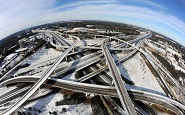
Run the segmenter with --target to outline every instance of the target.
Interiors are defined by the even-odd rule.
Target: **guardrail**
[[[151,92],[148,91],[148,89],[141,89],[138,87],[126,87],[131,99],[135,100],[146,101],[152,103],[158,104],[163,106],[164,107],[168,108],[174,112],[180,115],[182,114],[181,110],[177,109],[179,108],[185,110],[185,105],[181,104],[181,103],[163,95],[159,92],[151,90],[150,90]],[[82,92],[89,93],[97,94],[110,96],[117,97],[118,95],[116,91],[116,88],[112,86],[106,86],[90,84],[76,82],[72,81],[68,81],[60,79],[54,78],[49,78],[43,83],[45,84],[60,88],[62,88],[70,90],[78,91]],[[18,77],[12,78],[5,81],[0,84],[0,86],[2,86],[13,83],[20,82],[33,82],[33,83],[39,79],[41,77],[39,76],[20,76]]]
[[[79,41],[80,43],[80,39],[78,38],[77,37],[77,42],[75,43],[62,54],[61,54],[54,64],[47,70],[35,84],[28,92],[24,95],[14,104],[9,108],[2,113],[3,114],[8,115],[10,114],[14,111],[20,106],[34,93],[44,82],[50,75],[58,65],[65,57],[78,43]]]
[[[122,105],[125,110],[125,113],[128,115],[136,115],[136,111],[129,96],[127,91],[125,87],[125,84],[119,73],[117,69],[117,67],[106,45],[107,41],[108,43],[109,38],[102,40],[101,44],[102,42],[102,45],[101,46],[107,62],[108,64],[109,69],[113,77],[113,81],[115,86],[120,100]]]

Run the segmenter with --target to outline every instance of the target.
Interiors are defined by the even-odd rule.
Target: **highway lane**
[[[56,31],[46,31],[46,33],[50,33],[58,40],[59,40],[65,45],[57,45],[53,43],[53,38],[50,38],[50,41],[51,45],[55,46],[53,47],[65,48],[69,48],[71,45],[72,44],[64,39],[58,39],[59,35],[61,38],[63,36],[60,36],[61,33],[60,33]],[[117,45],[115,45],[112,47],[108,49],[113,50],[118,50],[127,51],[135,49],[131,47],[129,48],[118,48],[114,47]],[[101,50],[101,47],[89,46],[78,46],[78,48],[85,49],[94,49]],[[109,38],[109,36],[104,36],[105,38]],[[71,35],[70,35],[70,37],[75,37]],[[135,40],[133,41],[138,41],[139,39]],[[39,32],[44,32],[42,31],[36,31]],[[53,35],[53,33],[57,33],[55,34]],[[119,46],[122,44],[118,44]]]
[[[151,61],[156,65],[157,69],[159,69],[164,73],[165,73],[168,78],[181,90],[184,95],[185,95],[185,91],[179,82],[175,79],[173,77],[167,69],[162,65],[155,60],[156,59],[151,56],[148,56],[144,51],[143,54],[144,54],[146,58],[148,58],[149,61]],[[170,93],[173,94],[173,92]],[[175,95],[174,98],[176,98]]]
[[[171,89],[169,88],[168,84],[165,81],[161,76],[158,76],[164,86],[171,96],[175,96],[175,94],[171,91]],[[124,46],[126,44],[131,46],[137,50],[140,51],[139,46],[138,45],[140,45],[141,43],[139,43],[135,46],[131,44],[130,42],[126,42],[126,41],[118,39],[120,39],[115,37],[113,39],[119,40],[124,43]],[[145,56],[148,61],[155,70],[157,71],[156,68],[154,65],[153,61],[150,60],[146,57],[146,53]],[[150,37],[151,35],[149,36]],[[159,74],[159,73],[156,73]],[[151,33],[150,33],[151,34]],[[143,44],[143,43],[142,43]],[[142,53],[142,52],[141,52]]]
[[[65,40],[63,36],[61,36],[61,33],[57,31],[45,30],[37,30],[34,32],[48,33],[50,33],[53,37],[57,38],[56,39],[60,44],[59,45],[63,44],[63,45],[67,46],[71,46],[72,44],[69,42]],[[69,36],[74,38],[76,36],[71,36],[73,35]],[[49,35],[49,37],[50,37],[50,36]]]
[[[100,51],[96,52],[95,52],[84,56],[79,59],[74,60],[69,62],[65,64],[62,63],[58,65],[55,71],[56,72],[63,70],[64,67],[69,67],[73,65],[74,66],[81,63],[83,64],[85,60],[86,61],[92,60],[93,57],[93,59],[96,58],[96,59],[100,58],[101,54],[102,55]]]
[[[40,67],[43,67],[47,65],[53,64],[57,58],[58,57],[50,59],[49,59],[45,61],[32,65],[29,66],[24,68],[20,68],[22,69],[17,71],[19,72],[16,72],[16,76],[20,76],[19,75],[24,73],[28,73],[28,71],[34,70]],[[82,50],[84,51],[76,52],[72,52],[67,54],[67,57],[70,56],[81,53],[89,50]],[[60,66],[64,64],[62,63],[58,65],[56,69]],[[85,55],[84,57],[86,57]],[[69,63],[71,63],[70,61]]]
[[[50,76],[54,77],[57,77],[62,75],[68,72],[72,73],[70,72],[73,71],[77,71],[82,69],[93,64],[98,62],[98,60],[99,62],[101,58],[99,56],[95,56],[93,57],[92,57],[86,60],[81,60],[78,62],[79,61],[74,61],[76,62],[69,64],[68,62],[67,64],[57,68],[55,72],[56,73],[54,73]]]
[[[108,71],[101,71],[103,72],[98,71],[100,72],[96,74],[95,72],[94,75],[98,75],[97,78],[94,78],[97,80],[108,85],[112,86],[113,85],[112,82],[112,76],[110,76],[107,74],[105,73]],[[97,69],[103,68],[102,67],[99,63],[93,66],[91,66],[87,69],[92,72],[97,71]],[[94,84],[92,80],[90,78],[90,81]],[[91,75],[93,76],[92,73]]]
[[[18,88],[12,89],[12,90],[7,92],[6,94],[2,94],[1,92],[0,96],[0,100],[6,96],[6,95],[10,95],[15,92],[19,90],[20,88],[21,87],[16,87]],[[25,87],[24,85],[23,87]]]
[[[57,74],[53,75],[53,77],[58,76],[66,72],[64,71],[67,70],[67,67],[65,70],[61,70],[58,74],[57,71],[58,71],[57,68],[62,68],[64,67],[60,67],[58,66],[55,71],[56,73]],[[77,69],[79,67],[81,63],[83,60],[88,59],[86,61],[90,59],[88,58],[85,58],[87,56],[84,57],[83,57],[79,60],[81,60],[76,67]],[[127,59],[137,51],[135,49],[133,52],[129,53],[130,54],[126,57],[124,58],[128,58]],[[90,78],[94,76],[95,75],[97,75],[92,73],[90,76],[86,76],[86,78]],[[94,55],[94,53],[89,55],[86,55],[89,57],[89,56],[93,57],[94,58],[93,54]],[[101,51],[97,51],[99,52],[95,54],[96,55],[101,54]],[[123,57],[122,60],[118,61],[120,62],[125,60]],[[88,61],[87,65],[85,65],[86,68],[88,64],[89,65],[91,62],[90,63]],[[68,68],[68,70],[72,70],[70,69],[74,67],[70,67],[71,68]],[[72,63],[74,62],[69,62],[69,64]],[[96,62],[99,60],[98,58]],[[104,69],[101,71],[100,71],[101,73]],[[82,77],[81,81],[83,79]],[[63,64],[62,66],[64,66]],[[91,55],[92,55],[93,56],[91,56]],[[73,65],[74,65],[74,64],[73,63]],[[83,68],[84,68],[84,67],[83,66]],[[107,66],[107,68],[108,68],[108,67]],[[81,67],[81,69],[82,69],[82,68]],[[79,70],[80,69],[78,69],[78,70]],[[98,71],[98,73],[99,73],[99,72]]]
[[[51,85],[54,87],[62,88],[64,89],[76,91],[81,92],[97,94],[110,96],[115,97],[119,96],[118,95],[116,91],[116,88],[111,86],[106,86],[90,84],[76,82],[72,81],[68,81],[55,78],[48,78],[44,83],[44,84]],[[182,113],[177,107],[181,108],[181,109],[185,110],[185,106],[179,102],[172,99],[161,94],[160,92],[154,91],[151,90],[150,92],[144,89],[140,89],[139,87],[126,87],[128,92],[130,96],[133,100],[137,100],[149,102],[162,105],[164,107],[168,108],[176,113],[182,114]],[[8,84],[19,82],[34,82],[39,80],[40,76],[20,76],[18,77],[12,78],[0,83],[0,86],[4,86]]]
[[[140,36],[132,40],[128,41],[128,43],[131,44],[135,43],[135,41],[137,45],[137,42],[142,40],[145,39],[149,38],[153,35],[150,33],[142,36]],[[127,46],[128,44],[124,43],[121,43],[116,45],[113,47],[118,48],[119,46],[119,48]],[[122,41],[123,40],[119,39],[123,37],[115,36],[113,37],[117,38],[118,41]]]
[[[64,41],[64,37],[58,35],[58,34],[51,32],[52,36],[58,41],[61,46],[62,44],[66,46],[71,46],[71,44],[65,40]]]
[[[121,51],[119,50],[124,51],[129,51],[135,49],[131,47],[127,48],[122,48],[110,47],[109,49],[113,51],[114,50],[116,50]],[[92,49],[101,50],[101,47],[89,46],[78,46],[78,48],[83,49]],[[65,48],[66,49],[70,47],[68,46],[60,46],[60,48]],[[56,47],[56,45],[52,45],[55,47]],[[53,43],[52,42],[52,44],[53,44]]]
[[[125,84],[119,73],[116,65],[106,45],[106,42],[110,39],[104,39],[103,41],[102,39],[101,45],[103,52],[105,56],[106,60],[108,64],[109,69],[113,77],[113,81],[115,86],[120,100],[122,105],[125,110],[125,113],[128,115],[136,115],[136,111],[129,96],[127,91],[125,87]]]
[[[84,56],[79,59],[73,60],[75,61],[71,61],[67,63],[60,63],[56,68],[54,72],[52,73],[52,77],[55,77],[65,73],[72,70],[77,69],[75,70],[79,69],[78,70],[88,66],[97,62],[102,58],[100,57],[104,55],[99,51],[97,52],[93,52],[95,53],[89,54]],[[30,69],[35,70],[34,66],[29,66],[31,67],[23,68],[22,71],[18,72],[17,75],[20,75],[22,73],[27,73],[25,72],[32,70]],[[72,53],[75,54],[77,53]],[[53,61],[55,61],[54,59]],[[42,63],[41,65],[43,65]]]
[[[143,51],[136,46],[133,45],[128,42],[127,42],[123,40],[121,40],[115,37],[112,37],[112,39],[119,40],[131,46],[144,55],[146,59],[153,62],[159,69],[163,71],[172,82],[179,88],[180,88],[180,89],[185,96],[185,91],[184,90],[180,84],[179,82],[174,79],[173,78],[166,69],[153,59],[151,58],[153,57],[151,57]],[[175,97],[177,96],[173,95],[175,99]],[[173,94],[172,91],[171,94]],[[167,87],[169,86],[164,86]],[[151,34],[150,32],[149,34]]]
[[[93,77],[93,76],[97,75],[102,72],[106,70],[107,69],[109,68],[106,66],[104,67],[103,67],[88,74],[84,76],[83,76],[75,81],[80,82],[82,82]]]
[[[61,45],[57,44],[56,45],[53,41],[53,37],[50,37],[49,41],[51,45],[57,49],[58,49],[62,50]]]
[[[56,33],[54,34],[58,37],[60,41],[63,40],[61,41],[65,42],[66,46],[71,46],[72,45],[69,41],[65,40],[66,39],[62,36],[61,35],[63,34],[57,31],[53,31],[50,33]],[[74,37],[76,36],[71,35],[68,37],[73,38],[78,39]],[[61,38],[62,39],[60,39],[60,38]]]
[[[79,82],[82,82],[88,79],[89,79],[94,76],[97,75],[102,72],[108,69],[108,66],[104,66],[106,67],[103,67],[97,70],[95,70],[92,72],[84,76],[83,76],[75,81]],[[125,57],[121,58],[115,62],[116,64],[116,65],[123,62],[124,61],[125,61],[131,57],[131,56],[135,54],[137,50],[133,50],[132,52],[128,53]]]
[[[150,60],[148,60],[148,61],[153,68],[156,72],[161,82],[165,88],[166,89],[166,93],[168,93],[170,97],[175,97],[173,98],[177,99],[176,95],[169,86],[169,85],[164,78],[164,77],[160,70],[159,71],[157,67],[156,69],[156,67],[152,61]]]
[[[112,48],[115,50],[132,50],[134,48],[130,47],[132,48],[122,48],[124,49],[120,48]],[[66,46],[60,46],[63,48],[68,48],[70,46],[67,46],[69,44],[65,44]],[[80,47],[86,48],[90,48],[92,47],[86,46],[81,46]],[[101,47],[93,47],[93,49],[101,49]],[[90,77],[89,75],[89,78],[93,76],[93,75],[92,73]],[[50,30],[49,32],[51,33]],[[107,35],[106,37],[108,37]]]
[[[67,72],[67,71],[71,71],[72,69],[76,68],[76,71],[83,68],[86,67],[92,63],[92,64],[95,63],[101,59],[97,57],[100,57],[102,55],[101,52],[102,51],[100,51],[84,56],[80,59],[75,60],[65,64],[63,63],[59,64],[55,70],[55,73],[52,73],[53,77],[55,77],[63,74]],[[124,61],[128,59],[133,55],[135,54],[137,50],[133,50],[133,51],[129,53],[129,54],[122,58],[120,58],[117,62],[116,60],[116,64],[122,63]],[[106,69],[103,69],[97,73],[95,72],[94,72],[89,75],[87,75],[81,78],[80,80],[84,81],[86,79],[90,78],[107,69],[109,68],[107,66]],[[20,73],[25,73],[31,69],[33,69],[34,71],[35,66],[38,66],[36,65],[33,65],[22,69],[22,71],[21,71],[16,75],[22,74]],[[84,65],[84,67],[82,67],[82,65],[84,62],[84,60],[87,61],[87,64]],[[45,63],[41,63],[41,66],[45,66],[43,64]],[[56,58],[52,60],[53,61],[57,60],[56,59]],[[79,62],[78,64],[74,64],[77,62]],[[76,53],[78,52],[74,53],[74,54],[78,54]],[[71,52],[70,54],[72,55]],[[92,57],[94,58],[91,58]]]
[[[107,100],[111,102],[118,110],[118,111],[124,115],[125,115],[125,110],[124,112],[123,108],[120,107],[113,99],[108,96],[104,96]]]
[[[166,93],[170,94],[167,96],[174,97],[175,96],[174,92],[169,88],[169,83],[168,85],[164,79],[164,77],[162,77],[162,75],[160,71],[158,71],[158,70],[155,66],[153,62],[150,60],[148,60],[149,63],[153,68],[156,72],[156,73],[158,76],[161,82],[165,88],[167,92]],[[143,40],[139,41],[135,47],[139,48],[139,46],[143,46],[144,44],[144,40],[146,39],[141,39]],[[145,47],[144,49],[147,51],[147,50]],[[147,53],[148,55],[151,53]],[[177,99],[176,96],[175,99]],[[151,58],[151,55],[150,56]]]
[[[139,101],[139,104],[138,101],[133,101],[134,104],[137,112],[138,112],[138,115],[158,115],[158,112],[157,112],[148,105],[149,104],[143,103]]]
[[[44,73],[41,77],[28,92],[24,95],[14,104],[9,108],[3,112],[3,114],[8,115],[12,113],[14,111],[20,106],[34,93],[43,83],[50,75],[55,69],[59,64],[72,49],[80,42],[80,40],[78,37],[76,42],[77,43],[75,43],[68,49],[63,53],[62,53],[52,66]]]
[[[10,70],[0,78],[0,82],[6,78],[9,77],[9,73],[10,74],[23,62],[20,62],[16,65]]]
[[[6,93],[6,95],[2,95],[0,99],[0,106],[1,106],[7,103],[8,100],[13,100],[11,99],[16,98],[17,95],[20,95],[24,93],[30,89],[31,88],[30,84],[29,86],[27,86],[23,88],[16,90],[18,91],[10,92]]]

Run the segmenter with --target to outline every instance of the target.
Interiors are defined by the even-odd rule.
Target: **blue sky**
[[[0,40],[7,36],[13,33],[27,28],[46,23],[59,21],[78,20],[101,20],[119,22],[124,23],[131,24],[153,30],[162,34],[180,43],[185,46],[185,2],[184,0],[9,0],[3,1],[5,0],[0,0],[1,7],[0,8]]]

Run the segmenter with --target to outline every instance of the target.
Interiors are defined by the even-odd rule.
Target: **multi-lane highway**
[[[134,100],[146,101],[149,102],[162,105],[163,106],[170,109],[171,110],[182,115],[182,111],[177,108],[178,107],[182,109],[185,110],[185,106],[177,101],[174,100],[168,97],[167,97],[159,92],[151,90],[140,88],[135,86],[136,87],[126,87],[130,97]],[[83,92],[88,93],[98,94],[110,96],[117,97],[118,95],[115,87],[109,86],[96,85],[83,83],[76,82],[63,80],[55,78],[49,78],[43,83],[46,84],[51,85],[55,87],[71,90]],[[2,86],[4,86],[8,84],[19,82],[19,83],[24,82],[33,82],[37,81],[40,77],[41,76],[19,76],[21,77],[17,77],[9,79],[5,81],[0,84]],[[12,93],[11,96],[14,96]],[[18,96],[20,96],[19,94]]]
[[[132,103],[132,102],[125,87],[125,84],[121,76],[120,77],[120,73],[119,73],[116,65],[106,45],[106,42],[110,41],[108,40],[110,39],[105,39],[103,40],[102,41],[102,50],[105,56],[106,60],[108,64],[109,69],[113,77],[113,80],[114,84],[116,87],[117,92],[123,107],[125,108],[125,113],[128,115],[136,115],[136,112],[133,104]]]
[[[119,40],[130,46],[134,47],[137,51],[141,52],[146,58],[148,60],[155,64],[157,67],[158,68],[167,75],[168,78],[181,90],[184,95],[185,95],[185,91],[182,87],[179,82],[175,80],[165,68],[154,59],[146,53],[140,49],[136,46],[134,46],[134,45],[130,43],[115,37],[114,37],[111,39]],[[168,85],[162,84],[166,86],[164,87],[170,87]],[[151,35],[151,33],[149,33],[148,37],[152,36]],[[177,96],[173,95],[174,98]],[[173,94],[172,91],[171,94]]]
[[[82,82],[88,79],[89,79],[94,76],[108,69],[108,66],[104,66],[104,67],[99,68],[101,69],[95,70],[94,71],[90,73],[85,75],[86,76],[83,76],[75,81]],[[125,56],[122,58],[121,58],[114,63],[118,64],[122,62],[125,61],[130,58],[132,57],[132,55],[136,53],[136,50],[133,50],[133,51],[129,53]]]
[[[121,48],[111,47],[108,49],[112,50],[123,51],[129,51],[135,49],[131,47],[127,48]],[[101,50],[101,47],[96,47],[98,46],[94,47],[96,46],[80,46],[77,48],[84,49],[90,49]],[[68,48],[71,46],[59,46],[53,43],[51,45],[53,44],[54,47],[58,47],[67,49]],[[115,44],[115,46],[116,46],[116,45]]]
[[[0,106],[1,106],[5,104],[12,99],[19,97],[16,95],[20,95],[24,93],[31,88],[31,86],[27,86],[20,89],[18,87],[15,92],[15,90],[14,90],[5,94],[0,96]]]
[[[92,49],[101,50],[103,51],[98,51],[84,56],[79,59],[73,60],[68,63],[60,63],[68,54],[73,49],[76,47],[80,40],[78,37],[72,36],[71,37],[78,40],[73,44],[67,41],[61,36],[59,32],[53,31],[38,31],[43,32],[50,33],[52,36],[50,40],[51,45],[65,49],[67,48],[52,65],[43,75],[39,76],[21,76],[9,79],[6,80],[0,83],[0,87],[9,84],[19,82],[32,82],[36,83],[32,86],[29,86],[19,89],[16,91],[13,90],[5,94],[0,96],[0,106],[3,106],[14,98],[20,98],[13,105],[0,108],[2,110],[7,109],[0,114],[10,114],[14,111],[26,101],[42,84],[46,84],[55,87],[71,90],[83,92],[110,96],[119,97],[124,110],[124,114],[131,115],[136,115],[137,113],[131,99],[141,101],[162,105],[164,107],[169,109],[175,113],[180,115],[184,115],[182,110],[185,110],[185,106],[179,102],[172,99],[156,91],[150,90],[144,90],[137,87],[136,86],[128,87],[121,77],[116,64],[117,64],[130,58],[138,51],[142,53],[150,62],[151,60],[151,66],[153,63],[162,71],[178,86],[182,88],[177,81],[174,80],[170,74],[166,71],[164,67],[163,67],[139,48],[144,43],[144,39],[151,37],[151,33],[146,34],[128,42],[120,39],[119,36],[115,36],[111,37],[107,36],[102,41],[101,47],[81,46],[78,48],[87,49]],[[90,79],[94,76],[102,72],[107,71],[108,68],[111,73],[111,78],[115,86],[108,86],[96,85],[84,83],[79,83],[89,79]],[[79,82],[69,81],[60,79],[56,79],[60,77],[59,76],[63,75],[67,72],[83,70],[82,69],[86,67],[90,67],[88,68],[93,72],[86,74],[75,81]],[[132,51],[127,55],[120,59],[115,62],[112,57],[110,51],[117,50]],[[99,66],[98,69],[90,65],[94,65],[102,59],[103,59],[103,53],[106,60],[106,66]],[[114,39],[118,41],[124,42],[116,45],[112,45],[109,49],[107,45],[110,39]],[[106,79],[106,76],[99,75],[101,79]],[[54,38],[56,40],[56,44],[52,43]],[[127,46],[132,46],[128,48],[120,48]]]
[[[153,35],[150,33],[148,34],[146,34],[138,37],[132,40],[128,41],[129,45],[130,44],[136,43],[137,45],[137,42],[142,40],[145,39],[149,38]],[[119,47],[120,48],[124,47],[128,45],[128,44],[124,42],[119,44],[118,44],[113,47]],[[114,35],[113,39],[116,38],[118,38],[116,40],[120,41],[124,41],[120,39],[123,37],[115,36]]]
[[[79,41],[80,43],[80,39],[76,37],[77,39],[76,43],[75,43],[63,53],[62,53],[52,66],[47,70],[35,84],[26,94],[21,97],[21,99],[20,99],[14,104],[9,108],[3,112],[3,114],[7,114],[7,115],[12,113],[14,111],[20,106],[34,93],[43,83],[51,74],[59,64],[66,56],[78,43]],[[59,39],[58,37],[57,39]]]

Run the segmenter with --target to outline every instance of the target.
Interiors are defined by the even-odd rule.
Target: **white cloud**
[[[98,1],[94,0],[86,1],[87,0],[75,2],[68,4],[63,5],[56,7],[55,8],[56,2],[55,0],[47,0],[47,2],[44,0],[33,0],[29,1],[19,0],[19,2],[15,1],[9,2],[5,1],[5,2],[0,1],[0,3],[4,7],[0,7],[0,37],[4,37],[12,33],[20,30],[25,28],[41,24],[51,22],[67,20],[75,20],[86,19],[93,20],[91,19],[100,20],[107,20],[116,19],[116,17],[122,17],[125,22],[124,18],[137,19],[150,21],[160,23],[170,27],[174,30],[178,31],[179,32],[185,36],[185,23],[176,17],[171,14],[166,13],[162,13],[155,10],[149,9],[151,7],[143,7],[132,5],[120,4],[120,2],[116,0],[107,0],[109,1],[103,0]],[[160,9],[164,9],[166,8],[158,4],[152,2],[148,0],[144,0],[143,3]],[[129,20],[125,20],[130,23],[134,23]],[[152,25],[147,25],[148,27]],[[141,0],[137,0],[137,2],[139,1]],[[107,17],[109,18],[111,19],[107,19]]]
[[[151,1],[152,0],[131,0],[132,2],[136,2],[140,4],[143,4],[151,6],[156,8],[160,10],[167,10],[167,8],[161,5]]]
[[[41,23],[42,16],[46,15],[51,12],[47,9],[49,8],[52,8],[55,3],[55,1],[51,0],[47,0],[47,2],[44,0],[29,0],[31,1],[20,0],[4,1],[0,0],[1,7],[0,8],[0,39],[1,39],[6,36],[22,29]]]
[[[85,16],[88,15],[106,15],[104,14],[109,15],[117,16],[128,17],[138,19],[148,20],[153,21],[164,24],[180,32],[185,35],[185,23],[171,14],[167,14],[151,10],[150,9],[136,6],[123,5],[115,4],[106,4],[104,5],[92,5],[80,6],[74,7],[68,10],[59,12],[59,13],[53,15],[57,15],[58,18],[63,17],[62,19],[66,19],[64,20],[71,19],[76,19],[80,17],[83,17],[79,19],[83,19],[84,17],[87,19],[89,18]]]
[[[94,4],[98,4],[98,5],[110,3],[116,3],[119,1],[115,0],[89,0],[91,1],[87,0],[84,0],[80,1],[68,4],[64,5],[54,8],[55,9],[60,9],[58,10],[62,9],[67,8],[81,6],[88,5],[91,4],[89,5]]]

